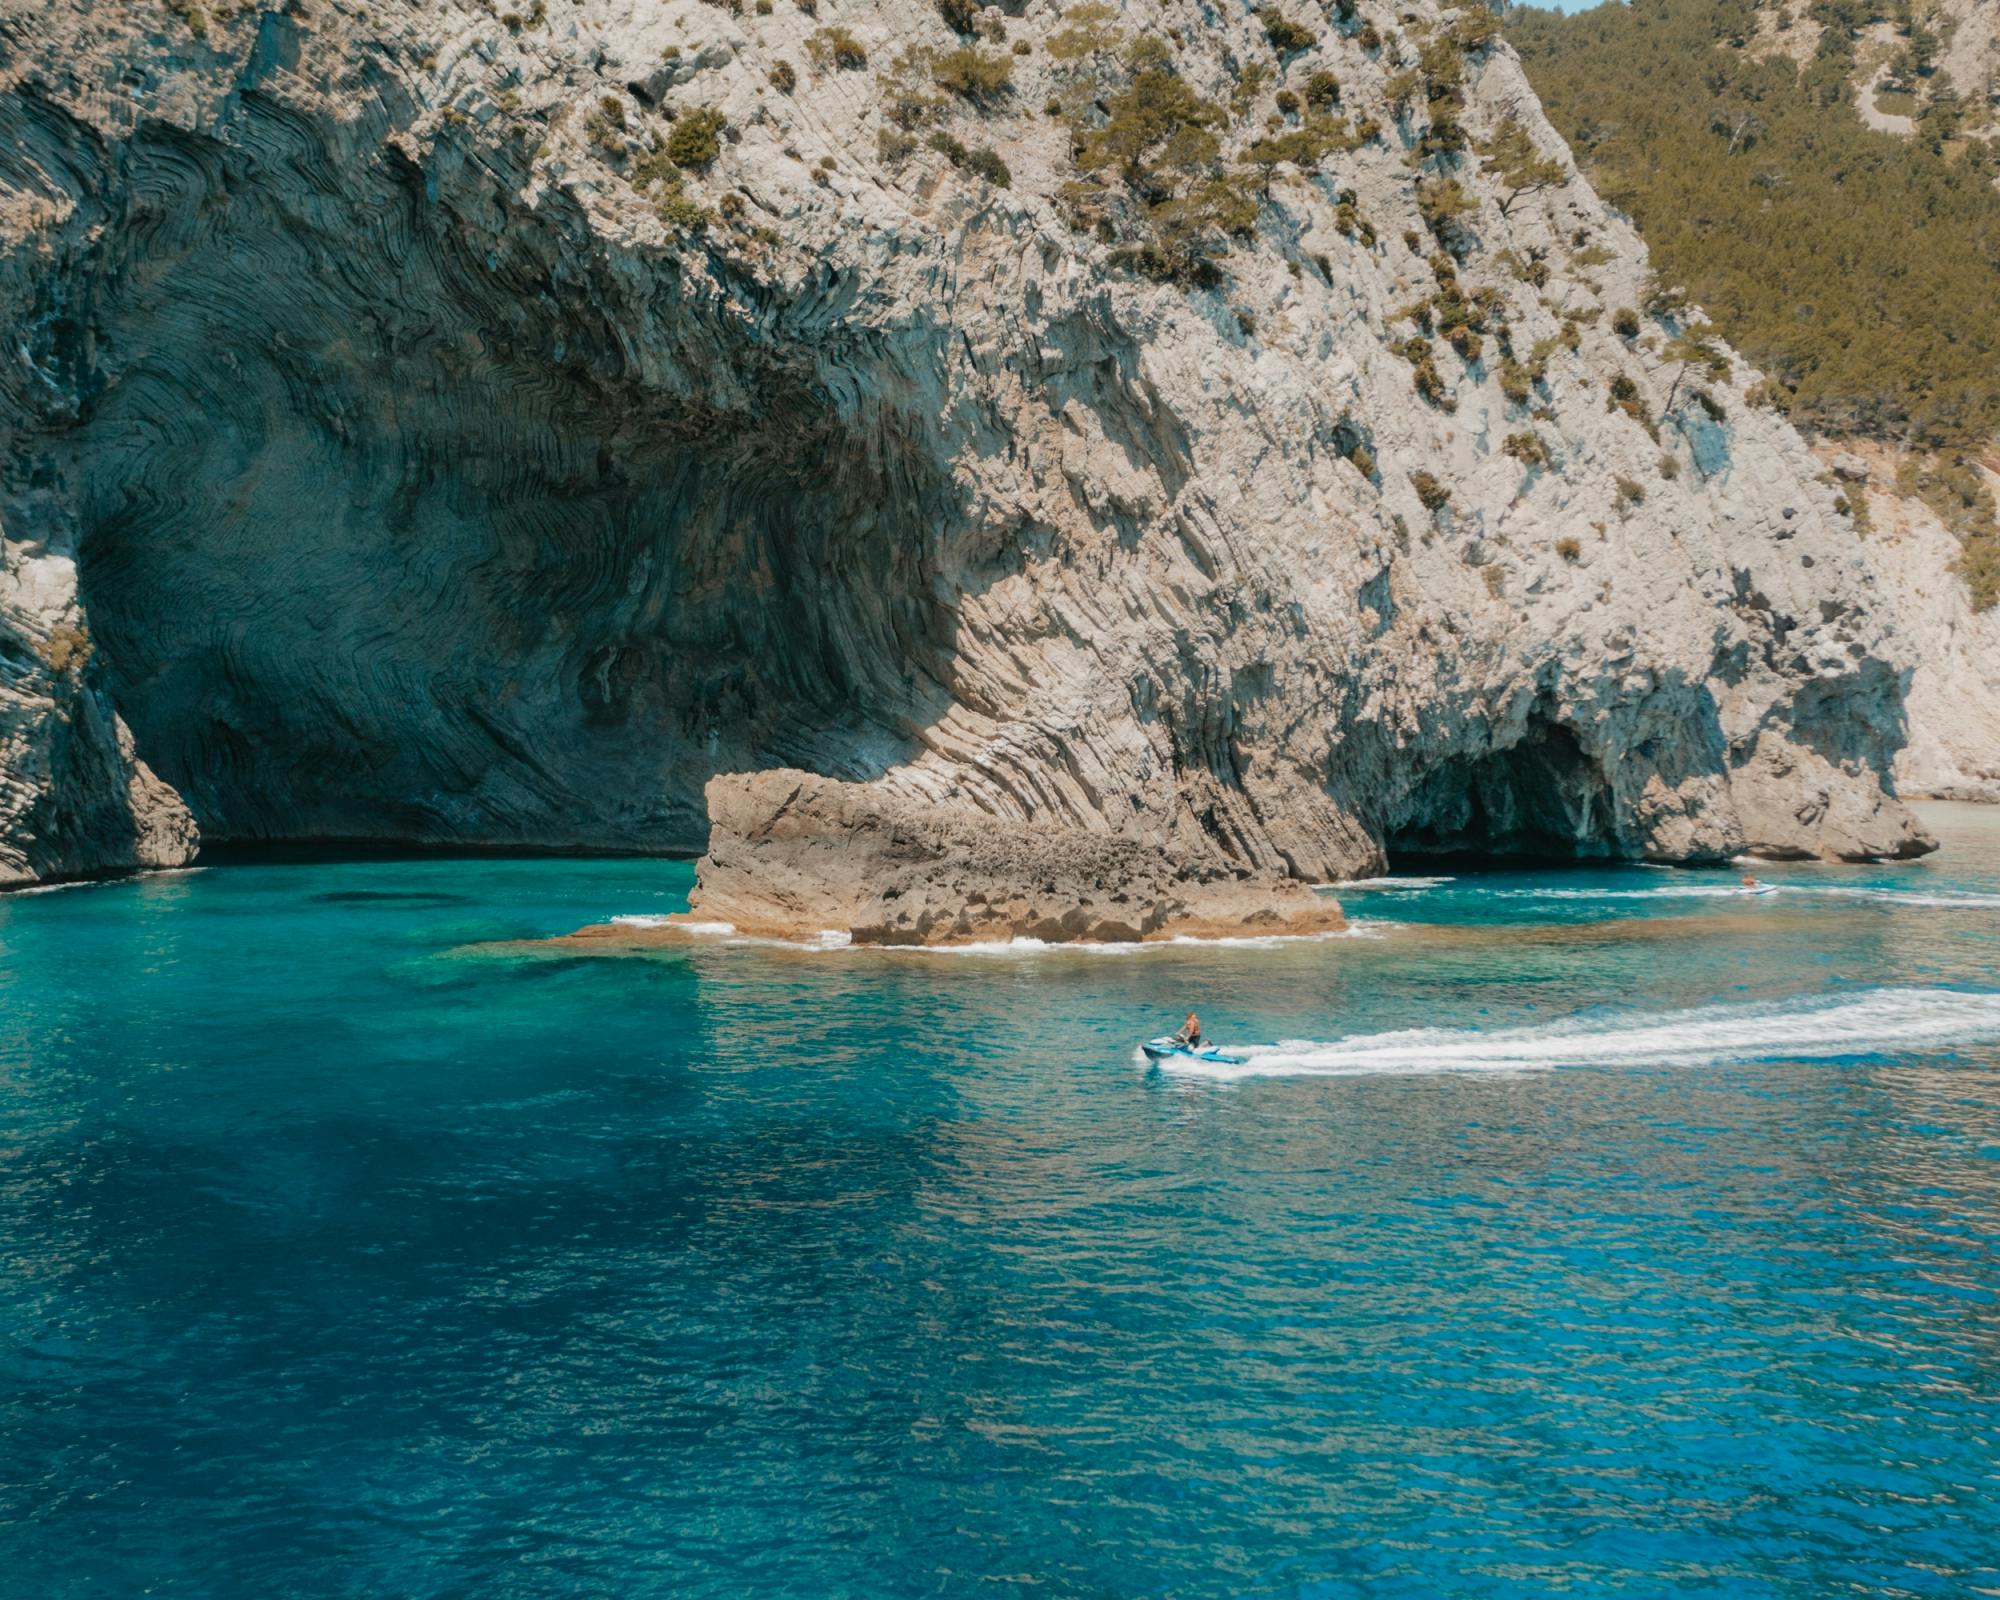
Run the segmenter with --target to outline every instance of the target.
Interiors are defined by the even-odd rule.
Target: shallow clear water
[[[560,958],[482,945],[680,905],[689,871],[656,863],[472,861],[241,866],[0,900],[0,1572],[19,1595],[608,1595],[1965,1596],[2000,1585],[2000,816],[1937,807],[1946,853],[1903,869],[1770,868],[1777,895],[1733,896],[1730,873],[1508,873],[1346,892],[1362,936],[1268,948],[968,955],[801,952],[725,944],[643,958]],[[1193,1002],[1246,1068],[1148,1073],[1132,1050]]]

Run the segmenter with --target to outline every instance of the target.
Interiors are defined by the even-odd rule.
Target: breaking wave
[[[1770,1060],[1826,1060],[2000,1040],[2000,994],[1892,987],[1838,998],[1710,1007],[1621,1017],[1592,1017],[1496,1030],[1421,1028],[1362,1035],[1331,1042],[1292,1040],[1269,1046],[1220,1046],[1247,1059],[1241,1066],[1177,1058],[1160,1066],[1175,1075],[1226,1081],[1259,1077],[1531,1071],[1567,1067],[1646,1065],[1698,1066]]]

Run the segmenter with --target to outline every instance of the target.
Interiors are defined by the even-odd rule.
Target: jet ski
[[[1149,1061],[1156,1062],[1177,1058],[1222,1064],[1242,1065],[1248,1058],[1223,1052],[1212,1044],[1191,1048],[1178,1037],[1164,1036],[1143,1043],[1141,1049]]]

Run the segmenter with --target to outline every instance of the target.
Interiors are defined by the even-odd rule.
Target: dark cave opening
[[[1476,756],[1451,760],[1428,773],[1410,793],[1401,816],[1385,830],[1385,847],[1392,866],[1401,861],[1480,863],[1498,858],[1568,863],[1617,859],[1628,854],[1617,837],[1608,780],[1567,726],[1537,718],[1516,743]]]

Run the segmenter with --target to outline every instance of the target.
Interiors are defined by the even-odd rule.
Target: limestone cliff
[[[173,857],[191,847],[164,778],[210,838],[360,838],[695,851],[708,843],[707,784],[786,767],[833,780],[828,836],[916,806],[1023,838],[1124,840],[1192,879],[1327,880],[1376,868],[1386,847],[1532,849],[1601,856],[1906,853],[1924,844],[1889,787],[1910,664],[1818,464],[1786,424],[1742,399],[1757,375],[1724,354],[1681,355],[1684,310],[1648,312],[1642,247],[1575,175],[1505,47],[1433,5],[1214,12],[1187,0],[1061,19],[1050,6],[537,4],[527,11],[314,0],[229,10],[56,0],[0,20],[0,311],[13,333],[0,386],[7,575],[0,593],[0,869],[34,875]],[[1167,143],[1083,168],[1144,72],[1190,95]],[[63,627],[90,641],[87,664],[47,647]],[[791,820],[793,865],[825,845]]]
[[[1863,550],[1878,575],[1888,614],[1915,654],[1916,666],[1908,689],[1908,737],[1895,762],[1895,779],[1904,794],[1989,802],[2000,801],[2000,608],[1977,609],[1958,568],[1964,550],[1960,540],[1921,496],[1898,492],[1897,481],[1913,463],[1909,454],[1875,441],[1824,442],[1816,447],[1850,496],[1866,496],[1871,531]],[[2000,496],[2000,453],[1990,452],[1984,462],[1971,458],[1990,492]]]

